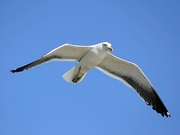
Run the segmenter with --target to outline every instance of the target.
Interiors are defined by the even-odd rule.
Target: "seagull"
[[[68,71],[62,76],[66,81],[74,84],[77,83],[81,82],[84,78],[89,70],[95,67],[96,68],[107,75],[120,81],[136,91],[139,96],[144,100],[147,105],[152,106],[152,109],[161,114],[162,116],[171,117],[170,113],[169,113],[164,104],[158,95],[153,86],[149,80],[140,68],[134,63],[127,61],[116,56],[110,53],[109,51],[113,51],[112,45],[110,43],[106,42],[102,42],[95,45],[85,46],[76,45],[70,44],[64,44],[54,49],[40,58],[28,64],[18,68],[11,70],[12,73],[24,71],[46,62],[53,61],[51,60],[70,61],[74,61],[78,62],[78,64]]]

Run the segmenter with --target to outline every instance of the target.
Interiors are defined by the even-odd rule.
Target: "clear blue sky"
[[[25,0],[0,0],[0,45],[1,49],[0,80],[0,134],[3,135],[117,135],[121,134],[156,135],[176,135],[180,134],[180,81],[179,77],[180,73],[180,0],[155,0],[147,1],[141,0],[137,1],[133,0],[92,0],[87,1],[81,0],[77,1],[39,0],[23,1]],[[11,74],[10,70],[28,63],[40,57],[49,51],[62,44],[67,43],[86,45],[96,44],[103,41],[107,41],[111,43],[114,49],[113,54],[120,57],[138,64],[150,80],[171,114],[172,118],[164,118],[158,114],[145,104],[134,91],[118,81],[111,78],[100,72],[96,69],[92,69],[81,83],[74,85],[68,83],[62,79],[62,75],[76,64],[72,62],[52,62],[47,64],[43,64],[37,67],[21,73]]]

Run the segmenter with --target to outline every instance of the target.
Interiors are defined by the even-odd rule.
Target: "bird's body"
[[[170,117],[170,115],[168,111],[160,98],[153,87],[151,83],[139,67],[135,64],[117,57],[108,52],[113,50],[111,44],[107,42],[103,42],[96,45],[86,46],[73,45],[69,44],[65,44],[57,48],[56,48],[40,58],[26,65],[10,71],[13,73],[16,72],[20,72],[36,66],[42,63],[57,59],[63,61],[71,60],[72,61],[77,61],[78,63],[77,65],[68,71],[63,75],[63,77],[67,82],[74,83],[78,83],[82,81],[89,70],[95,67],[104,73],[110,76],[123,82],[132,88],[136,90],[136,91],[147,104],[152,106],[154,110],[155,110],[163,116],[166,115],[164,116]]]
[[[103,60],[106,55],[108,51],[108,49],[103,50],[101,44],[98,45],[94,47],[92,47],[92,49],[88,52],[83,57],[77,65],[73,68],[72,67],[72,71],[74,68],[73,75],[69,72],[68,71],[66,75],[65,73],[63,76],[64,79],[69,82],[76,83],[80,82],[85,76],[87,72],[91,69],[95,67]],[[70,75],[68,75],[68,73],[70,73]]]
[[[96,50],[95,52],[95,48],[92,48],[88,53],[84,55],[84,56],[80,61],[77,66],[81,67],[81,71],[85,73],[89,70],[95,67],[103,60],[106,55],[108,51],[109,50],[105,51],[100,51],[99,54]]]

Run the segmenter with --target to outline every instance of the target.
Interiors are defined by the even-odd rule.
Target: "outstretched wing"
[[[142,97],[147,104],[148,105],[153,106],[151,107],[163,116],[166,115],[164,116],[170,117],[170,115],[168,111],[160,98],[153,87],[151,83],[139,67],[135,64],[131,62],[126,61],[115,56],[109,53],[108,53],[104,59],[97,67],[97,69],[110,76],[123,82],[132,88],[134,88],[138,94]]]
[[[11,70],[12,73],[16,72],[20,72],[24,70],[27,70],[36,66],[42,63],[51,61],[52,60],[70,61],[77,61],[79,62],[84,55],[93,47],[89,46],[82,46],[69,44],[65,44],[63,45],[58,47],[46,54],[40,58],[28,64],[18,68]]]

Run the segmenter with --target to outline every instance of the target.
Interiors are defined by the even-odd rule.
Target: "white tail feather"
[[[74,70],[77,68],[75,67],[74,67],[68,71],[62,76],[64,80],[65,80],[70,83],[74,83],[72,81],[77,74],[78,74],[78,70]],[[80,79],[77,83],[81,82],[84,78],[87,73],[85,73]]]
[[[68,82],[72,83],[72,80],[74,76],[74,73],[75,67],[74,67],[68,71],[62,76],[64,80],[66,80]]]
[[[84,78],[86,76],[87,72],[80,78],[80,79],[77,83],[81,82]]]

